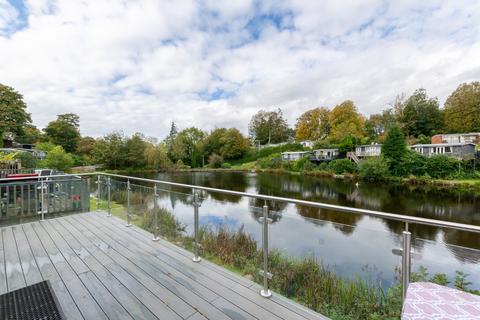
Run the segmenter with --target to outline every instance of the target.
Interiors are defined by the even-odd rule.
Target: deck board
[[[231,319],[314,320],[327,318],[276,294],[270,299],[261,298],[258,293],[259,286],[249,280],[207,261],[192,263],[191,253],[162,239],[158,242],[153,242],[151,233],[136,227],[125,228],[125,222],[115,217],[108,217],[102,212],[90,212],[0,228],[0,292],[8,291],[46,279],[50,280],[53,288],[68,319],[188,319],[193,320],[216,319]]]

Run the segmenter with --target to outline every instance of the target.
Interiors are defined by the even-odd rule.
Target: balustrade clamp
[[[262,233],[263,255],[263,270],[261,270],[261,274],[263,277],[263,289],[260,290],[260,295],[263,297],[268,298],[272,296],[272,294],[268,287],[268,280],[272,278],[272,274],[268,272],[268,250],[269,252],[268,237],[269,228],[268,226],[272,221],[268,216],[269,210],[267,205],[263,205],[263,216],[259,220],[263,223]]]
[[[107,179],[107,205],[108,211],[107,216],[110,217],[112,216],[111,211],[111,179],[109,176]]]
[[[201,205],[199,198],[198,192],[194,191],[193,205],[194,209],[194,256],[192,259],[192,261],[197,263],[201,261],[201,257],[199,255],[199,246],[200,248],[199,239],[199,208]]]
[[[130,227],[132,226],[131,221],[131,208],[130,201],[131,191],[130,180],[127,180],[127,222],[126,227]]]
[[[101,177],[99,174],[97,177],[97,183],[96,181],[97,187],[97,211],[101,210],[100,209],[101,195]]]
[[[154,214],[154,236],[152,240],[153,241],[159,241],[159,235],[158,216],[158,195],[157,186],[155,183],[154,188],[154,202],[153,206]]]

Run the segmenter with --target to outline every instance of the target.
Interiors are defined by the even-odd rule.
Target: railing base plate
[[[153,241],[157,242],[158,241],[161,239],[158,237],[153,237],[152,240]]]
[[[273,295],[272,294],[270,290],[266,290],[266,292],[263,288],[261,291],[260,289],[260,295],[265,298],[269,298]]]
[[[192,260],[193,262],[197,263],[201,261],[203,259],[200,257],[193,257]]]

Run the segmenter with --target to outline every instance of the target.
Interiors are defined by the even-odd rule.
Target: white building
[[[282,160],[287,161],[295,161],[303,158],[303,157],[311,155],[311,152],[307,151],[294,151],[290,152],[284,152],[280,155],[282,156]]]
[[[432,144],[451,143],[472,143],[478,145],[480,145],[480,133],[478,132],[473,132],[471,133],[464,133],[446,134],[442,134],[434,135],[431,140]]]
[[[362,157],[373,157],[380,156],[381,154],[382,145],[380,144],[372,144],[368,145],[361,145],[356,147],[355,150],[356,155],[361,158]]]

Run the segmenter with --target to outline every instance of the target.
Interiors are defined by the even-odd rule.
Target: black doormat
[[[50,282],[47,280],[1,295],[0,298],[0,316],[1,320],[57,320],[65,319],[56,297],[51,287]]]

